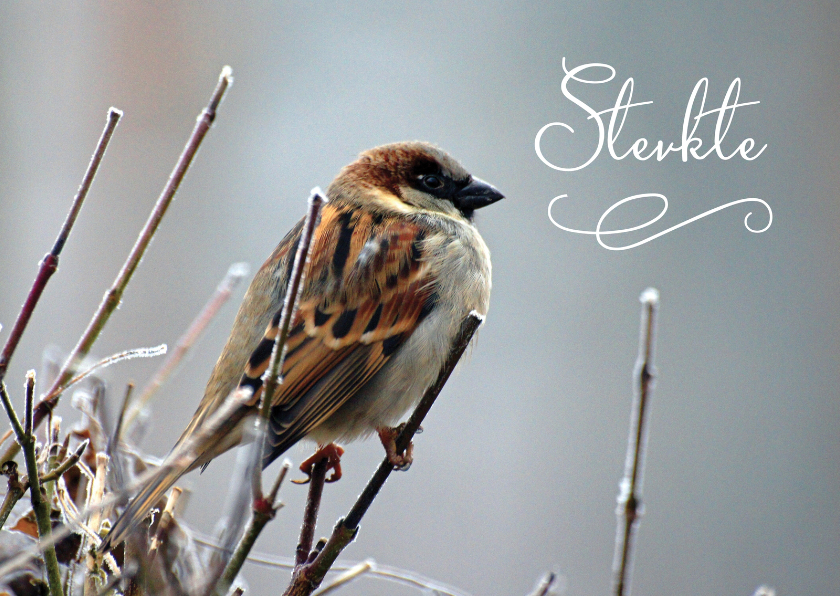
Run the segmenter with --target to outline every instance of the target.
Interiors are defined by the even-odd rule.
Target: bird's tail
[[[166,492],[186,471],[184,467],[166,463],[161,466],[120,516],[99,547],[99,551],[105,553],[122,542],[134,528],[139,525]]]

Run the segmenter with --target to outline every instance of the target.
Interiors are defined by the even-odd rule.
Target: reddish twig
[[[107,122],[69,211],[52,249],[42,260],[36,278],[0,355],[0,382],[4,379],[9,363],[38,302],[50,278],[57,269],[60,255],[81,209],[113,133],[123,112],[114,107],[109,109]]]
[[[299,541],[296,551],[296,566],[304,565],[309,559],[313,543],[317,519],[327,472],[328,459],[325,457],[313,465],[310,472],[310,483],[303,520],[301,528]]]
[[[152,239],[200,145],[215,119],[216,110],[232,80],[230,68],[225,66],[209,103],[199,117],[187,143],[133,248],[111,287],[106,293],[91,321],[47,394],[51,394],[58,388],[66,384],[72,377],[78,364],[88,353],[112,314],[119,304],[124,291]],[[39,403],[35,412],[35,422],[36,428],[58,402],[60,394]]]
[[[618,518],[613,566],[614,577],[613,584],[613,593],[617,596],[629,595],[629,586],[632,573],[632,549],[634,541],[634,530],[638,525],[641,515],[641,491],[644,468],[644,449],[646,442],[646,431],[647,405],[652,389],[655,372],[653,364],[655,329],[655,317],[659,302],[658,290],[647,288],[640,297],[642,305],[639,346],[639,352],[634,372],[634,401],[632,409],[624,476],[621,481],[616,512]]]

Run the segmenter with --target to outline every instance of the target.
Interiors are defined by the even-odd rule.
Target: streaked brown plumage
[[[340,172],[327,191],[329,201],[322,210],[304,280],[299,307],[290,328],[282,383],[273,401],[264,467],[305,436],[321,444],[362,437],[395,424],[435,379],[462,319],[473,309],[485,315],[490,299],[490,253],[471,221],[474,210],[503,198],[493,187],[473,177],[445,152],[425,142],[389,144],[366,152]],[[299,222],[284,238],[254,278],[240,307],[229,339],[209,379],[203,400],[175,447],[193,436],[239,384],[254,388],[253,404],[239,413],[244,422],[256,407],[277,329],[278,320],[303,222]],[[202,466],[242,440],[241,423],[183,468],[164,471],[149,483],[128,507],[104,542],[103,549],[118,544],[183,472]]]

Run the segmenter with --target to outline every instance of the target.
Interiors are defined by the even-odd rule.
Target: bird
[[[318,459],[328,458],[334,481],[341,476],[339,443],[378,434],[391,464],[405,470],[414,458],[410,447],[402,453],[395,452],[395,425],[436,379],[464,318],[473,310],[483,317],[488,311],[491,287],[491,255],[474,222],[475,211],[505,198],[493,185],[471,175],[461,164],[436,145],[415,140],[384,145],[362,152],[357,160],[344,167],[329,186],[306,263],[298,307],[290,324],[281,384],[273,397],[262,459],[264,468],[303,438],[314,441],[320,449],[300,467],[305,472]],[[243,440],[243,425],[257,409],[263,375],[268,367],[295,255],[305,223],[302,219],[290,230],[258,271],[246,292],[227,341],[207,383],[202,401],[171,453],[198,433],[236,388],[250,388],[254,393],[234,423],[185,466],[160,469],[125,509],[99,547],[103,553],[122,541],[184,472],[202,467]]]

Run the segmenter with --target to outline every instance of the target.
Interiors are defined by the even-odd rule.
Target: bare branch
[[[265,525],[274,518],[281,505],[276,503],[276,499],[279,489],[291,466],[290,462],[286,460],[271,489],[268,498],[254,501],[251,519],[242,538],[220,577],[219,581],[215,588],[215,594],[224,595],[233,583],[252,549],[257,539]]]
[[[618,519],[613,566],[613,593],[617,596],[629,595],[629,587],[632,574],[632,550],[635,536],[634,532],[639,523],[642,511],[641,496],[645,457],[647,406],[652,390],[655,373],[653,362],[655,330],[655,318],[659,303],[658,291],[649,287],[639,296],[642,304],[639,346],[639,352],[634,372],[634,401],[632,409],[624,476],[621,481],[616,512]]]
[[[320,506],[327,470],[328,460],[326,456],[314,464],[311,469],[308,493],[298,546],[296,548],[296,566],[304,565],[308,561],[312,548],[318,513]]]
[[[3,404],[8,416],[19,446],[26,441],[27,435],[14,409],[4,383],[0,382],[0,399],[2,399]]]
[[[163,511],[161,515],[155,535],[152,539],[149,551],[149,561],[154,559],[161,544],[169,530],[173,520],[175,507],[182,493],[182,489],[176,486],[172,488]]]
[[[8,483],[7,492],[0,508],[0,529],[4,526],[15,505],[24,494],[28,484],[21,483],[17,471],[17,463],[13,462],[6,462],[3,466],[2,474],[8,476]]]
[[[528,596],[546,596],[554,586],[558,576],[552,572],[548,572],[542,577],[534,590]]]
[[[391,582],[444,596],[470,596],[468,593],[419,574],[415,572],[380,564],[371,560],[373,567],[366,573],[374,578]],[[292,570],[296,567],[293,557],[285,557],[251,550],[246,560],[253,564],[268,567],[274,569],[287,569]],[[217,540],[194,530],[192,533],[194,541],[216,551],[224,550],[224,546],[219,544]],[[330,572],[341,572],[349,570],[358,565],[358,563],[335,563],[331,568]]]
[[[394,468],[386,456],[346,517],[338,521],[330,538],[322,548],[316,550],[314,558],[303,565],[296,567],[291,583],[284,594],[288,596],[298,596],[309,595],[318,587],[340,553],[355,537],[358,531],[358,525]],[[397,452],[405,450],[436,399],[478,327],[483,321],[483,317],[475,312],[470,312],[465,318],[453,343],[448,356],[434,383],[427,389],[418,405],[402,429],[396,440]]]
[[[120,110],[113,107],[109,109],[107,122],[84,176],[81,184],[74,198],[67,216],[50,253],[47,254],[41,262],[36,278],[9,336],[0,356],[0,382],[4,378],[10,361],[37,304],[50,278],[57,269],[60,254],[81,209],[113,133],[122,114]]]
[[[285,355],[285,344],[293,315],[296,309],[304,274],[305,265],[308,261],[315,229],[317,225],[321,208],[326,201],[318,187],[312,190],[300,241],[298,244],[279,322],[279,328],[273,348],[269,366],[265,375],[261,407],[258,422],[260,426],[260,440],[264,448],[257,451],[259,458],[263,456],[266,437],[266,429],[274,394],[280,382],[280,375]],[[255,498],[259,498],[255,489],[261,489],[261,481],[254,480]],[[255,468],[256,479],[261,473],[262,467],[261,462]]]
[[[127,412],[135,386],[133,382],[129,382],[126,387],[115,427],[106,447],[106,453],[113,458],[114,453],[114,449],[118,446]]]
[[[39,536],[39,545],[43,552],[45,565],[47,569],[49,587],[53,596],[63,596],[61,575],[54,544],[51,540],[52,529],[49,502],[45,500],[41,492],[41,484],[35,449],[36,442],[32,433],[26,433],[13,409],[4,384],[0,383],[0,396],[6,409],[17,437],[18,443],[23,450],[30,487],[30,497],[33,510],[35,514]],[[31,370],[27,375],[26,389],[27,395],[24,419],[28,425],[32,418],[34,387],[34,374]]]
[[[237,263],[230,266],[225,276],[216,289],[213,295],[177,342],[175,347],[167,357],[152,379],[145,386],[137,399],[136,403],[132,404],[124,422],[124,428],[130,428],[138,414],[173,373],[191,347],[193,346],[223,305],[227,302],[236,286],[248,273],[248,267],[246,263]]]
[[[315,592],[313,596],[324,596],[332,592],[371,571],[375,569],[375,563],[372,559],[368,559],[359,563],[342,573],[323,588]]]
[[[203,111],[198,119],[191,135],[145,225],[129,255],[111,287],[105,294],[101,303],[73,351],[66,361],[48,394],[52,395],[59,388],[65,385],[74,374],[79,362],[85,358],[107,322],[120,303],[124,290],[131,279],[169,206],[199,147],[215,118],[216,110],[232,80],[230,68],[224,67],[209,104]],[[50,400],[41,400],[35,414],[35,426],[37,427],[43,419],[57,404],[60,394],[56,394]]]
[[[33,426],[34,390],[35,384],[35,370],[29,370],[26,375],[25,390],[25,407],[24,430],[24,434],[27,436],[32,436]]]
[[[100,369],[122,361],[138,358],[146,358],[155,357],[166,354],[167,350],[166,343],[155,347],[131,349],[111,355],[97,362],[92,366],[74,377],[61,386],[54,389],[48,394],[42,398],[45,402],[51,400],[65,391],[71,386],[83,380],[94,372]]]
[[[41,478],[42,483],[46,483],[54,481],[61,477],[64,473],[77,464],[79,460],[90,443],[89,439],[80,444],[79,446],[73,454],[65,460],[57,467]]]

